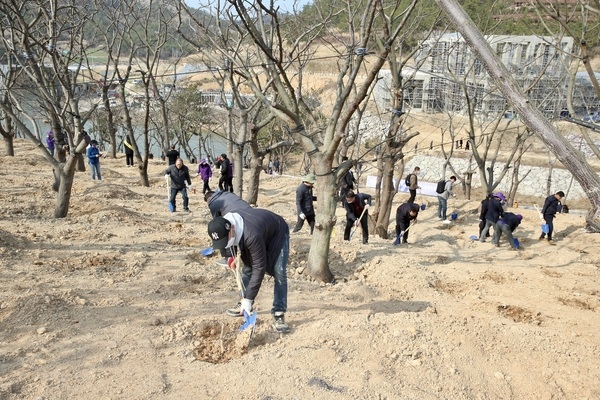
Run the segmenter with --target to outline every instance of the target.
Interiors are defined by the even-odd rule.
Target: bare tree
[[[477,54],[498,87],[519,114],[527,127],[538,135],[540,139],[575,177],[580,184],[590,200],[591,208],[585,219],[589,230],[595,232],[600,232],[600,178],[581,153],[577,151],[535,107],[530,104],[509,72],[499,60],[477,27],[458,3],[454,0],[435,0],[447,15],[455,27],[463,36],[472,50]]]
[[[15,67],[20,70],[23,87],[30,89],[26,97],[22,91],[9,91],[10,103],[0,102],[0,106],[26,138],[36,144],[42,151],[42,155],[53,167],[55,181],[53,187],[58,193],[54,214],[56,218],[66,217],[68,212],[72,185],[77,161],[85,150],[86,143],[80,133],[88,116],[82,116],[80,110],[80,99],[86,94],[85,87],[79,80],[82,76],[82,66],[86,56],[86,42],[94,42],[87,38],[85,28],[95,12],[92,6],[83,11],[76,3],[27,3],[9,1],[0,3],[0,17],[4,31],[1,39],[9,57],[16,61]],[[25,103],[27,97],[36,103],[36,112],[41,112],[50,122],[58,144],[56,159],[52,157],[31,129],[36,130],[38,126],[31,109]]]

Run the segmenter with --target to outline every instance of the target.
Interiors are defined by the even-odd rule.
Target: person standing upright
[[[129,142],[127,137],[125,138],[124,139],[124,149],[126,157],[126,164],[129,168],[129,166],[133,167],[134,165],[134,152],[133,145]]]
[[[547,236],[548,243],[554,245],[555,243],[552,238],[554,228],[553,225],[553,219],[555,218],[555,214],[559,211],[559,207],[562,206],[561,201],[564,196],[564,191],[559,191],[554,194],[547,197],[542,208],[541,213],[545,222],[548,226],[548,232],[547,234],[543,232],[539,238],[539,240],[543,240]]]
[[[349,191],[354,190],[354,184],[357,183],[353,173],[350,168],[342,177],[340,183],[341,183],[340,194],[341,199],[343,203],[343,201]],[[341,159],[342,163],[349,160],[347,156],[343,156]]]
[[[52,157],[54,157],[55,149],[55,140],[54,135],[52,131],[49,131],[47,134],[46,143],[48,150],[50,153]]]
[[[485,199],[481,201],[479,211],[480,211],[479,220],[479,233],[478,238],[482,238],[481,237],[482,232],[485,227],[486,223],[486,216],[489,206],[489,200],[491,199],[492,195],[493,194],[488,194]],[[489,231],[489,229],[487,235],[486,233],[486,238],[490,236]]]
[[[451,176],[449,180],[447,180],[442,193],[438,193],[437,198],[438,196],[438,218],[443,221],[447,221],[447,201],[450,196],[454,196],[452,189],[453,185],[456,180],[456,176]]]
[[[174,165],[179,157],[180,157],[180,153],[175,149],[175,145],[171,145],[170,149],[171,150],[167,151],[166,156],[168,160],[168,165]]]
[[[231,164],[226,154],[221,154],[220,160],[218,160],[220,171],[220,176],[218,185],[220,190],[225,191],[229,191],[229,176],[231,168]]]
[[[418,184],[418,176],[420,172],[420,167],[416,166],[413,171],[409,176],[409,187],[408,185],[410,195],[409,200],[408,198],[407,203],[414,203],[416,196],[417,189],[420,189],[420,186]]]
[[[313,187],[316,182],[316,178],[314,174],[307,174],[303,179],[302,183],[296,188],[296,196],[297,222],[293,230],[294,233],[299,231],[303,226],[305,219],[309,224],[310,228],[310,232],[312,235],[315,225],[315,212],[313,203],[317,198],[313,194]]]
[[[187,187],[192,185],[188,167],[184,165],[182,159],[178,158],[174,164],[169,166],[165,172],[165,178],[170,181],[170,196],[169,201],[172,207],[172,211],[176,212],[176,204],[175,199],[178,192],[180,192],[183,200],[183,210],[189,212],[188,204],[189,200],[187,193]]]
[[[95,140],[91,140],[90,145],[87,149],[86,153],[88,158],[88,163],[90,166],[92,180],[95,180],[97,174],[98,180],[101,180],[100,161],[101,154],[98,148],[98,142]]]
[[[360,223],[362,231],[362,243],[367,245],[369,236],[368,225],[368,210],[370,207],[372,199],[371,195],[364,193],[355,194],[352,190],[349,190],[345,196],[344,206],[346,211],[346,223],[344,233],[344,240],[349,241],[352,227],[357,227]]]
[[[202,158],[199,163],[198,168],[197,176],[199,175],[203,182],[203,188],[202,193],[205,194],[209,191],[211,190],[209,186],[209,181],[212,176],[212,170],[209,164],[206,159],[207,158]]]

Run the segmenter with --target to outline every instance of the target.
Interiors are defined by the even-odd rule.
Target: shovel
[[[211,256],[212,255],[214,251],[213,247],[209,247],[209,248],[204,249],[200,251],[201,255],[205,257]]]
[[[420,206],[421,210],[425,210],[426,209],[426,205],[423,200],[421,192],[420,191],[419,196],[421,204]]]
[[[236,277],[236,283],[243,299],[245,295],[245,288],[243,284],[242,278],[242,274],[241,269],[243,264],[241,258],[241,253],[238,251],[236,258],[236,266],[233,271]],[[257,314],[255,312],[250,315],[247,314],[246,311],[243,311],[243,315],[246,322],[240,326],[239,331],[241,332],[245,330],[250,327],[251,328],[249,340],[251,339],[253,334],[256,323],[257,318]]]
[[[543,215],[539,209],[539,207],[536,203],[534,206],[537,212],[540,219],[543,223],[541,226],[541,229],[544,234],[548,234],[549,232],[549,225],[545,223],[545,221],[543,217]]]
[[[402,243],[403,241],[403,236],[414,224],[412,221],[409,226],[406,230],[400,232],[393,244],[395,246]]]
[[[367,209],[368,208],[364,207],[362,212],[360,216],[356,221],[360,224],[360,220],[361,222],[363,216]],[[358,225],[356,225],[352,231],[350,235],[349,240],[351,240],[358,227]]]
[[[166,179],[167,186],[168,200],[168,206],[169,210],[171,213],[174,212],[174,208],[173,205],[170,200],[170,177],[167,176],[165,179]]]

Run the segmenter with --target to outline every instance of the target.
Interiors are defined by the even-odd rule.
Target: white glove
[[[305,220],[306,217],[304,213],[300,213],[299,216],[300,219]]]
[[[245,298],[241,300],[241,308],[240,313],[243,314],[244,310],[248,316],[252,315],[252,312],[253,300],[250,300]]]
[[[169,180],[170,175],[169,174],[165,174],[164,176],[167,181]]]
[[[364,209],[369,209],[370,207],[369,203],[368,205],[367,203],[364,207]]]

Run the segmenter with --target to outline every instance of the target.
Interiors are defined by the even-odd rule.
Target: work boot
[[[240,313],[242,309],[241,306],[241,302],[238,302],[234,307],[226,310],[225,313],[230,316],[235,317],[240,317],[244,315]]]
[[[364,244],[368,244],[368,239],[363,239],[362,243]]]
[[[548,244],[552,245],[556,245],[556,242],[554,240],[550,240],[549,238],[548,243]]]
[[[272,326],[277,332],[281,333],[285,333],[289,332],[289,327],[285,322],[284,313],[282,312],[275,312],[273,315]]]

